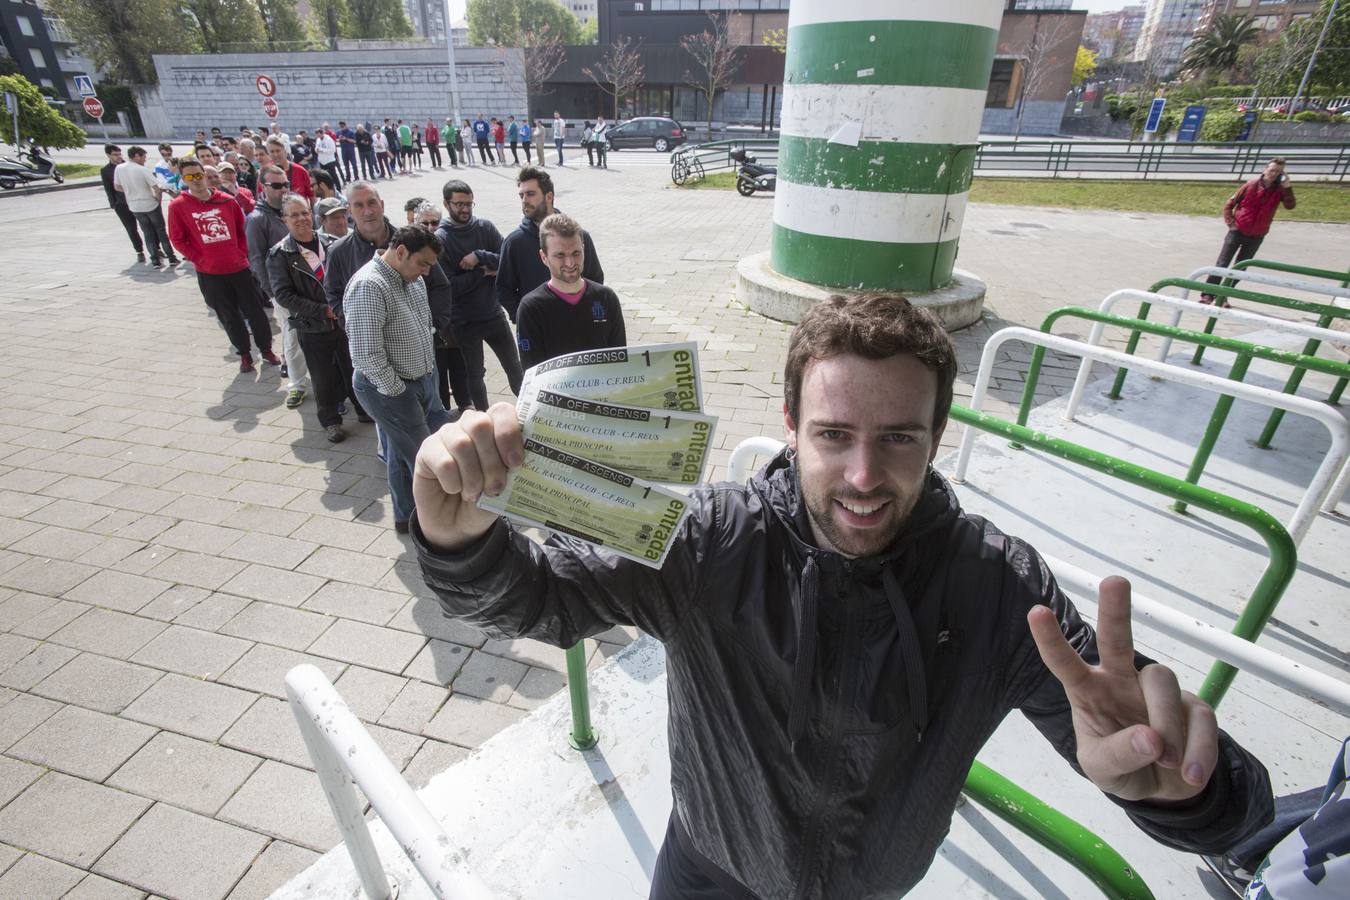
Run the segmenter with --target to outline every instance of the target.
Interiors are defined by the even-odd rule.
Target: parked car
[[[611,127],[606,132],[611,149],[636,148],[652,148],[660,152],[665,152],[686,142],[686,133],[681,124],[673,119],[665,117],[638,117]]]

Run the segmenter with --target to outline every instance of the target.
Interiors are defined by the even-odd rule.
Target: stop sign
[[[100,100],[96,97],[86,97],[83,101],[83,108],[87,115],[96,119],[101,119],[104,114],[104,107]]]
[[[272,97],[268,97],[263,100],[263,110],[268,117],[275,119],[279,113],[279,106],[276,100]]]

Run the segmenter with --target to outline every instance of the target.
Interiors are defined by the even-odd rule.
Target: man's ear
[[[784,426],[786,437],[786,442],[791,450],[796,451],[798,446],[797,427],[785,401],[783,405]]]

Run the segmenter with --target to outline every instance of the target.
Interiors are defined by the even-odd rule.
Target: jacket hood
[[[455,234],[466,235],[473,233],[479,228],[482,221],[479,217],[471,216],[470,221],[462,225],[456,223],[447,215],[443,215],[438,226],[438,230],[443,229]]]
[[[937,610],[913,607],[919,592],[907,590],[934,561],[935,554],[922,552],[917,546],[925,537],[953,523],[960,513],[959,501],[944,478],[929,467],[918,501],[890,546],[876,556],[847,560],[843,564],[860,579],[880,578],[883,593],[895,619],[906,669],[910,721],[920,741],[928,723],[928,696],[925,645],[934,630]],[[788,534],[805,560],[802,571],[801,590],[793,610],[796,620],[797,644],[788,732],[793,745],[804,735],[816,654],[820,572],[822,562],[844,560],[840,554],[816,546],[801,490],[798,468],[785,448],[749,484]]]

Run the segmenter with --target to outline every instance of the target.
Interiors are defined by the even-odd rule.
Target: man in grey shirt
[[[385,248],[358,270],[344,288],[343,304],[354,372],[353,385],[363,407],[377,422],[385,441],[385,455],[396,530],[405,534],[413,511],[412,474],[415,457],[423,440],[451,420],[440,399],[437,384],[431,314],[424,277],[437,266],[442,244],[433,232],[413,225],[396,230]]]

